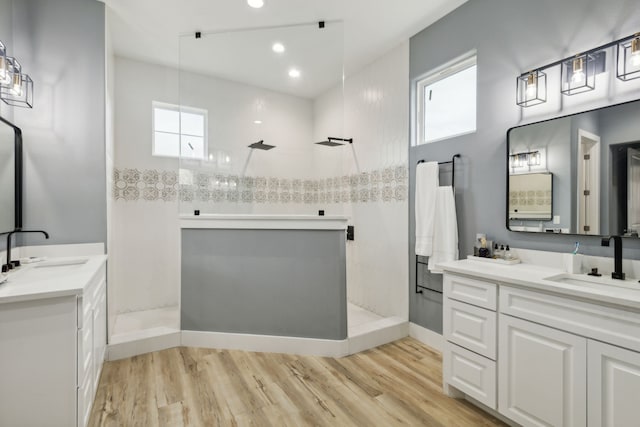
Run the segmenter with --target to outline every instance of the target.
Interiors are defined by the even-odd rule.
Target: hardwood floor
[[[105,363],[90,420],[90,426],[284,426],[389,426],[400,425],[423,426],[493,426],[505,425],[466,402],[449,398],[441,392],[441,355],[410,337],[341,359],[181,347]]]

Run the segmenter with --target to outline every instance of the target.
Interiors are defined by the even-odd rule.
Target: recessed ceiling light
[[[289,73],[288,73],[291,78],[298,78],[301,76],[301,72],[297,69],[293,68],[289,70]]]
[[[254,120],[254,124],[262,124],[262,120]]]
[[[255,8],[262,8],[264,5],[264,0],[247,0],[247,3],[250,7]]]
[[[277,42],[272,45],[272,50],[277,53],[283,53],[285,50],[284,44]]]

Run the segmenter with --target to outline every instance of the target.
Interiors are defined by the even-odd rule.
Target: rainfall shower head
[[[264,140],[260,140],[260,141],[250,144],[248,147],[252,149],[269,150],[273,148],[275,148],[275,146],[273,145],[264,144]]]
[[[352,143],[353,143],[353,139],[351,138],[345,138],[329,137],[324,141],[318,142],[315,144],[322,145],[332,147],[344,145],[345,142]]]

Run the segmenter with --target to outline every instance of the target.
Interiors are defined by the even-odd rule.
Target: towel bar
[[[442,291],[435,290],[431,288],[423,286],[418,284],[418,265],[420,264],[427,265],[427,263],[419,262],[419,255],[416,255],[415,274],[415,293],[420,294],[425,290],[436,293],[442,294]],[[451,185],[455,195],[455,162],[456,158],[460,158],[462,156],[459,154],[453,154],[451,161],[438,162],[438,165],[452,164],[452,172]],[[417,164],[427,162],[423,159],[418,161]]]

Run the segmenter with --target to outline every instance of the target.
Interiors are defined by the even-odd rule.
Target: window
[[[476,54],[474,52],[430,72],[416,83],[416,120],[417,124],[416,145],[425,144],[469,133],[476,132],[476,105],[477,77]]]
[[[153,101],[152,105],[153,111],[153,135],[152,154],[156,156],[181,157],[195,159],[205,159],[207,152],[206,139],[207,121],[207,110],[161,103]]]

